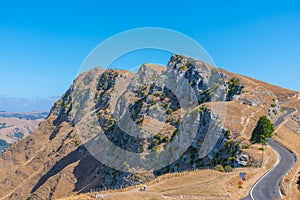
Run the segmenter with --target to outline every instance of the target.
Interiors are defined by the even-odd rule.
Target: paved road
[[[275,127],[279,126],[279,125],[285,121],[286,116],[287,116],[294,112],[294,110],[292,109],[287,109],[289,108],[286,109],[287,113],[279,117],[274,124]]]
[[[268,143],[279,155],[280,160],[278,164],[263,176],[258,181],[252,188],[249,195],[241,200],[274,200],[281,199],[279,192],[279,187],[280,179],[293,167],[295,163],[295,159],[291,153],[283,147],[274,141],[275,140],[270,139]],[[293,112],[295,110],[287,109],[287,113],[284,115],[278,118],[276,122],[274,124],[276,128],[278,126],[285,121],[285,117]]]

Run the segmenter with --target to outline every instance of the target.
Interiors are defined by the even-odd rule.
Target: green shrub
[[[250,163],[247,163],[245,167],[250,167],[251,166]],[[254,164],[254,167],[258,167],[258,165],[256,164]]]
[[[162,141],[163,142],[167,143],[170,142],[170,137],[169,136],[165,136]]]
[[[239,84],[239,80],[237,78],[233,77],[230,81],[230,84],[233,86],[235,86]]]
[[[157,97],[160,96],[161,92],[155,92],[154,95],[155,96]]]
[[[228,172],[232,172],[233,170],[234,169],[230,166],[225,166],[225,171]]]
[[[164,100],[166,97],[166,93],[163,92],[161,95],[161,99]]]
[[[168,115],[172,113],[173,111],[173,109],[171,108],[167,108],[167,113]]]
[[[215,87],[218,88],[221,86],[220,84],[216,83],[215,82]]]
[[[225,172],[225,170],[222,165],[216,165],[215,170],[216,170],[220,172]]]
[[[236,158],[234,157],[229,157],[229,161],[233,162]]]
[[[242,149],[250,149],[250,145],[242,145]]]
[[[228,138],[229,140],[230,136],[231,131],[230,130],[226,130],[224,136],[227,140]]]
[[[187,69],[188,68],[184,65],[185,66],[181,66],[180,68],[182,71],[186,71]]]
[[[130,169],[130,164],[129,166],[128,162],[124,162],[123,164],[129,172]]]
[[[171,118],[169,117],[167,117],[166,121],[168,124],[171,120]]]
[[[143,122],[143,118],[140,118],[136,120],[136,123],[139,124]]]
[[[80,141],[76,140],[75,142],[75,146],[79,146],[80,145]]]
[[[226,142],[231,145],[234,141],[235,140],[231,139]]]
[[[156,103],[156,100],[152,100],[151,103],[153,105],[157,104]]]
[[[163,137],[161,137],[163,136],[159,133],[155,135],[154,138],[160,141],[161,141]]]
[[[175,121],[175,125],[176,123],[178,125],[180,121],[180,119],[176,119]]]

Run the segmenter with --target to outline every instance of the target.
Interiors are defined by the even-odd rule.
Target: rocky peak
[[[252,159],[241,153],[240,143],[241,131],[245,131],[246,135],[251,133],[251,125],[247,130],[247,123],[256,123],[257,116],[268,112],[270,105],[277,109],[278,101],[274,100],[273,105],[271,91],[277,94],[293,93],[288,91],[279,92],[279,89],[248,78],[221,70],[196,59],[179,55],[173,55],[166,67],[152,64],[144,64],[136,74],[123,70],[95,68],[80,75],[61,98],[53,107],[47,120],[40,125],[38,131],[11,147],[0,160],[2,169],[13,167],[9,172],[0,172],[2,177],[0,196],[5,196],[17,199],[25,199],[29,196],[34,196],[44,199],[63,196],[75,192],[85,192],[92,188],[126,186],[147,181],[155,176],[166,173],[198,168],[213,167],[219,164],[225,166],[229,165],[234,166],[236,158],[243,161]],[[132,163],[144,168],[140,159],[152,155],[156,158],[175,158],[171,163],[154,162],[147,173],[133,172],[129,170],[133,165],[125,162],[127,158],[122,155],[120,149],[133,154],[131,159],[141,163]],[[117,169],[107,165],[104,160],[94,158],[88,148],[91,141],[99,142],[106,139],[120,150],[110,151],[103,149],[98,153],[104,156],[108,156],[123,169]],[[176,151],[176,146],[170,149],[169,145],[182,140],[182,145],[188,144],[186,149],[182,152]],[[228,106],[225,111],[229,120],[223,123],[222,118],[215,108],[219,106],[219,110],[223,111],[223,105]],[[72,185],[62,191],[60,185]],[[189,135],[193,136],[191,142],[186,139]],[[26,179],[27,186],[19,185]],[[249,120],[242,117],[249,115]],[[191,130],[196,130],[194,136]],[[243,101],[250,98],[248,103]],[[258,101],[249,101],[256,98]],[[101,128],[100,132],[97,127]]]

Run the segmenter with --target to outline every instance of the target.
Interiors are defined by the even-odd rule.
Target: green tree
[[[264,156],[264,145],[266,145],[268,141],[269,138],[271,138],[274,131],[274,126],[272,122],[265,116],[261,116],[255,128],[252,133],[252,135],[250,141],[253,143],[259,143],[263,146],[261,147],[262,153],[262,159],[261,163],[263,164]]]
[[[274,126],[272,122],[265,116],[261,116],[253,132],[252,131],[252,136],[250,140],[253,143],[259,143],[263,145],[265,145],[267,142],[269,138],[271,138],[274,131]]]

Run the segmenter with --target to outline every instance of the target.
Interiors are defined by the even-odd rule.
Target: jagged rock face
[[[233,99],[235,95],[240,95],[244,86],[240,84],[237,79],[228,80],[227,76],[216,68],[211,66],[207,64],[202,61],[196,60],[192,58],[180,56],[181,55],[176,55],[171,58],[171,60],[168,65],[168,69],[174,69],[179,71],[179,73],[184,73],[184,77],[188,80],[190,84],[194,89],[198,99],[199,104],[206,102],[213,101],[213,102],[220,101],[229,101]]]
[[[69,89],[53,107],[49,117],[45,122],[43,134],[35,136],[42,137],[42,142],[39,147],[35,147],[34,141],[35,134],[21,142],[29,149],[20,154],[22,158],[18,162],[33,166],[32,171],[37,168],[41,169],[34,176],[22,175],[22,180],[26,180],[30,183],[28,187],[15,190],[6,185],[0,196],[7,195],[11,198],[26,198],[31,195],[32,199],[49,199],[65,195],[71,192],[87,192],[90,188],[128,185],[145,181],[163,173],[213,166],[218,164],[233,165],[234,157],[239,151],[238,145],[228,135],[225,128],[221,125],[219,115],[210,107],[209,102],[215,102],[228,101],[239,98],[243,88],[237,79],[233,79],[215,68],[192,58],[176,55],[171,58],[167,67],[146,64],[142,66],[137,74],[119,70],[105,70],[96,68],[81,75],[76,79]],[[151,154],[162,154],[173,141],[181,140],[185,133],[189,133],[192,126],[197,127],[195,136],[185,151],[180,153],[174,152],[174,161],[153,172],[145,174],[134,174],[113,169],[92,157],[83,143],[88,144],[90,140],[102,135],[115,145],[128,152]],[[16,175],[14,172],[2,181],[1,186],[11,181],[14,186],[21,175]],[[64,181],[75,186],[62,191],[57,185]],[[11,150],[4,155],[7,164],[15,159]],[[117,116],[126,116],[133,122],[119,120]],[[72,173],[73,180],[65,180],[64,174]],[[40,152],[38,156],[31,153],[43,148],[44,150]],[[32,163],[38,157],[43,157],[43,161]],[[23,146],[17,144],[16,147],[20,153]],[[98,132],[97,126],[101,127],[102,132]],[[81,130],[76,127],[82,123]],[[165,80],[171,78],[171,84]],[[129,132],[133,132],[137,135],[133,136]],[[116,156],[113,152],[109,152],[112,156]],[[148,136],[152,137],[137,137],[136,136]],[[69,167],[74,170],[70,172]],[[80,132],[80,137],[76,134]]]
[[[159,155],[163,153],[172,142],[176,140],[180,132],[189,132],[189,127],[184,125],[182,119],[187,116],[187,112],[197,112],[197,118],[188,124],[199,123],[194,140],[189,144],[190,148],[186,148],[184,152],[173,152],[172,156],[177,159],[171,162],[169,166],[176,165],[177,170],[196,168],[219,164],[233,165],[233,157],[239,150],[231,140],[228,144],[228,139],[224,137],[225,129],[220,124],[217,113],[205,106],[198,107],[201,103],[224,101],[230,100],[241,93],[243,86],[239,84],[237,79],[231,79],[217,69],[194,59],[177,55],[171,58],[167,68],[148,65],[143,65],[137,74],[133,75],[115,70],[107,70],[99,75],[95,80],[91,80],[87,88],[77,80],[73,87],[73,102],[81,104],[72,105],[74,115],[73,124],[80,124],[85,120],[82,132],[87,142],[103,132],[108,140],[125,151],[150,154],[154,152]],[[96,123],[100,124],[101,130],[85,129]],[[92,113],[97,116],[96,121],[86,120]],[[154,168],[158,175],[166,171],[167,167],[162,170]],[[121,170],[125,170],[129,167],[125,165]],[[88,100],[88,96],[92,96],[92,101]],[[102,176],[103,170],[98,174]],[[153,170],[153,168],[147,168],[147,170]],[[169,169],[174,171],[174,167]]]
[[[269,111],[269,116],[271,120],[274,120],[276,116],[281,115],[282,113],[282,109],[278,100],[279,99],[273,99],[274,104],[273,102],[271,105]]]

